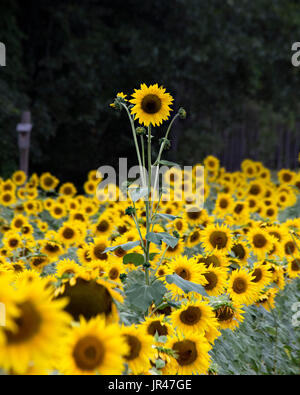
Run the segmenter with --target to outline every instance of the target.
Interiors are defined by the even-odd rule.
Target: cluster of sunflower
[[[171,245],[166,237],[161,243],[146,243],[149,228],[148,215],[143,197],[136,199],[133,209],[131,200],[113,184],[102,190],[97,189],[102,176],[96,171],[91,171],[84,185],[85,194],[79,194],[72,183],[59,184],[59,180],[49,173],[28,177],[21,171],[15,172],[10,179],[0,181],[0,368],[7,374],[49,374],[55,372],[63,374],[206,374],[214,373],[210,351],[224,330],[235,330],[244,319],[244,307],[254,304],[269,311],[275,307],[275,298],[287,283],[300,275],[300,218],[288,218],[287,212],[296,206],[300,191],[300,173],[285,169],[274,175],[260,163],[248,159],[242,162],[240,171],[232,173],[221,167],[218,159],[210,155],[203,161],[205,177],[197,178],[198,163],[188,172],[172,167],[165,175],[170,181],[172,198],[162,193],[159,204],[153,201],[154,213],[161,213],[160,220],[151,224],[151,232],[158,235],[170,232],[178,241]],[[156,85],[148,87],[143,85],[134,93],[130,110],[144,126],[158,125],[169,116],[172,97]],[[148,269],[151,275],[149,287],[158,284],[166,290],[158,299],[154,296],[147,309],[137,311],[141,301],[128,298],[136,290],[128,286],[134,279],[144,275]],[[205,209],[197,209],[194,188],[200,189]],[[99,202],[99,198],[110,193],[110,188],[117,191],[117,199]],[[126,96],[121,92],[113,104],[115,108],[124,104]],[[145,253],[150,262],[131,261],[131,256],[140,257]],[[179,282],[168,281],[175,276]]]

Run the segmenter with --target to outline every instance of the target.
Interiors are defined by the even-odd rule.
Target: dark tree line
[[[48,0],[38,1],[2,0],[0,6],[1,40],[7,46],[7,68],[0,68],[0,174],[5,177],[18,167],[18,153],[15,127],[23,109],[31,109],[33,124],[30,169],[37,172],[50,171],[62,179],[82,183],[88,171],[103,164],[116,164],[119,157],[131,157],[131,164],[135,163],[134,148],[131,144],[129,125],[124,114],[117,115],[108,107],[117,92],[131,93],[142,82],[163,84],[175,98],[175,107],[184,106],[189,114],[186,122],[177,122],[172,135],[173,143],[168,156],[185,165],[201,161],[208,154],[218,155],[224,166],[231,170],[238,169],[241,160],[247,157],[262,161],[271,168],[295,167],[300,147],[298,109],[299,69],[291,65],[291,45],[300,38],[300,2],[290,0],[257,0],[250,2],[246,0],[176,0],[170,1],[104,0],[66,1]],[[160,136],[164,131],[155,131]]]

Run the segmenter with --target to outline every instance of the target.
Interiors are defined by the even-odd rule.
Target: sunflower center
[[[63,232],[63,237],[66,239],[71,239],[74,237],[74,233],[75,234],[73,229],[69,228],[65,228]]]
[[[14,224],[16,228],[21,228],[23,225],[23,221],[21,219],[17,219],[19,220],[16,220]]]
[[[294,271],[300,271],[300,259],[295,259],[291,264],[291,270]]]
[[[102,220],[97,226],[97,230],[100,232],[106,232],[109,228],[109,224],[106,220]]]
[[[123,335],[125,336],[127,342],[130,349],[128,354],[124,357],[127,361],[130,361],[136,359],[139,355],[142,348],[142,345],[139,339],[135,336],[127,334]]]
[[[29,300],[17,306],[20,308],[20,316],[14,320],[17,327],[17,330],[13,332],[9,330],[5,330],[4,332],[7,338],[8,344],[16,344],[28,341],[39,331],[42,321],[41,317],[35,307]]]
[[[255,185],[251,186],[251,187],[249,191],[249,194],[256,195],[258,195],[261,191],[260,187],[258,185]]]
[[[257,283],[261,280],[263,276],[262,271],[260,268],[256,268],[253,273],[254,279],[252,279],[252,282]]]
[[[290,174],[288,173],[284,173],[283,178],[283,179],[285,182],[289,182],[292,178]]]
[[[244,293],[247,289],[247,285],[246,281],[242,278],[239,277],[234,280],[233,285],[232,287],[235,293],[240,294]]]
[[[71,195],[73,191],[72,190],[70,187],[64,187],[63,192],[65,195]]]
[[[215,313],[218,320],[219,321],[226,321],[230,320],[234,317],[234,313],[233,309],[227,306],[222,306],[216,310]]]
[[[197,359],[198,355],[196,347],[196,345],[193,341],[189,340],[184,340],[182,341],[176,342],[173,346],[173,350],[177,353],[178,357],[177,356],[177,361],[179,365],[184,366],[193,364]]]
[[[246,254],[245,251],[244,247],[240,244],[235,244],[237,245],[233,246],[232,250],[237,258],[241,260],[244,259]]]
[[[185,280],[189,280],[191,276],[190,277],[190,273],[187,269],[183,268],[180,268],[180,267],[175,270],[176,274]]]
[[[288,255],[290,255],[294,253],[296,248],[294,242],[290,241],[288,241],[285,245],[285,253]]]
[[[53,179],[50,177],[46,177],[44,180],[44,185],[48,187],[52,186],[53,182]]]
[[[48,252],[52,253],[56,253],[55,252],[59,251],[59,246],[50,244],[47,244],[45,248]]]
[[[98,244],[94,247],[94,254],[96,258],[102,260],[106,260],[107,258],[107,254],[102,252],[106,249],[106,245],[102,243]]]
[[[225,209],[228,207],[228,200],[227,200],[224,198],[220,200],[219,204],[220,208]]]
[[[234,211],[236,214],[240,214],[242,211],[244,207],[242,203],[241,205],[240,203],[236,205],[234,209]]]
[[[8,202],[12,200],[12,196],[11,195],[7,193],[8,194],[4,194],[3,196],[3,200],[4,202]]]
[[[197,241],[198,240],[199,240],[200,235],[198,231],[194,231],[190,237],[190,241],[193,243]]]
[[[201,311],[199,307],[195,306],[189,306],[187,309],[181,312],[180,317],[181,322],[187,325],[191,326],[196,324],[200,321],[201,317]]]
[[[147,94],[143,99],[141,103],[141,107],[143,111],[149,114],[154,114],[160,111],[160,110],[162,106],[161,100],[157,95],[151,94]]]
[[[112,268],[109,272],[109,278],[112,280],[114,280],[118,278],[119,272],[116,268]]]
[[[209,291],[209,290],[213,290],[216,286],[218,282],[218,278],[216,274],[213,272],[209,272],[204,274],[205,277],[208,282],[209,283],[205,285],[204,288]]]
[[[66,284],[64,293],[58,297],[69,297],[69,302],[65,309],[68,313],[72,315],[75,320],[78,321],[81,314],[87,320],[100,314],[104,314],[107,318],[112,312],[113,300],[107,288],[101,284],[99,284],[94,281],[88,281],[81,279],[77,279],[76,285],[72,286]]]
[[[189,219],[194,220],[195,220],[199,219],[201,215],[201,211],[189,211],[187,215],[188,215]]]
[[[175,225],[178,231],[181,231],[183,227],[183,223],[181,221],[177,221],[176,225]]]
[[[151,322],[147,329],[148,334],[149,334],[153,336],[157,333],[155,332],[157,332],[159,336],[166,336],[168,335],[168,331],[166,325],[162,325],[160,321],[158,320],[155,321]]]
[[[105,354],[105,347],[99,339],[94,336],[86,336],[78,341],[74,349],[73,353],[73,357],[77,366],[82,370],[90,371],[95,369],[100,366],[103,361]]]
[[[256,248],[263,248],[267,243],[267,241],[264,235],[260,234],[255,234],[257,235],[254,235],[253,239],[253,243]]]
[[[123,257],[126,253],[126,251],[124,250],[120,247],[118,248],[114,251],[115,255],[119,257]]]
[[[227,234],[221,231],[215,231],[210,235],[209,240],[211,244],[214,248],[221,249],[226,247],[228,240]]]
[[[77,220],[79,220],[83,222],[85,221],[85,216],[84,218],[83,214],[79,213],[77,213],[74,215],[74,219]]]

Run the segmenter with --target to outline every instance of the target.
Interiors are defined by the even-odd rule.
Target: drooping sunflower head
[[[141,84],[140,89],[136,89],[132,96],[134,98],[129,101],[134,105],[130,112],[134,114],[141,124],[148,126],[151,124],[154,126],[159,126],[163,121],[168,119],[171,110],[170,105],[172,104],[173,100],[172,96],[168,93],[165,92],[165,88],[161,87],[158,87],[158,84],[150,85],[148,88],[145,84]]]

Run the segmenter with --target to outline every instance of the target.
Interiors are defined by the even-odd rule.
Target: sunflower
[[[270,288],[261,294],[260,295],[256,301],[256,305],[264,307],[267,311],[269,311],[275,307],[275,298],[278,292],[278,289],[274,288]]]
[[[82,271],[82,267],[75,262],[74,260],[66,258],[59,261],[56,265],[56,276],[59,278],[63,277],[65,275],[74,275],[78,274]]]
[[[103,236],[101,236],[95,238],[93,243],[91,244],[90,245],[89,251],[89,255],[92,260],[107,260],[108,258],[108,254],[103,252],[109,246],[108,243],[107,238]]]
[[[207,282],[204,276],[204,274],[207,270],[203,264],[197,262],[196,258],[190,258],[181,255],[171,260],[168,264],[169,267],[166,274],[176,274],[185,280],[198,284],[205,285]],[[184,295],[184,291],[180,288],[173,284],[167,284],[167,288],[171,291],[176,295]]]
[[[208,304],[208,302],[202,301],[189,302],[182,303],[181,307],[173,312],[170,317],[172,321],[173,326],[176,330],[185,334],[192,333],[200,333],[204,334],[206,330],[208,330],[211,325],[217,328],[218,325],[212,308]]]
[[[84,190],[87,195],[95,195],[97,188],[97,186],[99,182],[97,179],[97,181],[91,180],[89,180],[84,183]]]
[[[201,374],[206,374],[210,365],[211,359],[209,352],[211,348],[210,344],[206,338],[203,334],[193,334],[191,333],[186,336],[179,334],[175,337],[171,338],[165,347],[172,349],[176,353],[176,358],[172,357],[170,363],[170,369],[176,374],[182,375]]]
[[[58,257],[64,253],[64,251],[61,245],[57,242],[53,240],[42,240],[41,243],[42,248],[41,249],[41,253],[46,255],[49,259],[50,263],[53,262],[55,262],[58,258]]]
[[[175,247],[168,246],[167,244],[163,243],[162,244],[162,248],[163,252],[166,248],[165,257],[168,258],[175,258],[175,257],[183,254],[185,246],[183,241],[179,239],[177,245],[176,243]]]
[[[106,271],[107,273],[108,279],[117,282],[121,282],[120,278],[120,274],[121,274],[125,272],[125,267],[122,262],[121,262],[113,257],[110,257],[110,260],[109,258]]]
[[[69,197],[73,197],[77,192],[76,187],[71,183],[65,183],[61,185],[58,192],[60,193],[58,194],[64,195]]]
[[[16,199],[15,194],[13,191],[3,191],[0,195],[0,205],[7,207],[12,205],[16,203]]]
[[[300,274],[300,258],[299,253],[297,256],[288,259],[287,272],[288,276],[292,279],[298,277]]]
[[[230,296],[234,303],[241,304],[249,305],[255,301],[259,293],[260,288],[252,281],[255,277],[250,273],[246,270],[242,269],[238,269],[233,271],[230,276],[228,282],[228,287],[227,292]]]
[[[254,226],[247,234],[247,238],[249,242],[250,243],[254,254],[260,259],[264,259],[266,253],[270,252],[270,250],[272,250],[274,242],[276,242],[276,238],[275,240],[265,229]]]
[[[60,203],[54,203],[49,212],[53,218],[58,219],[62,219],[60,218],[66,217],[67,213],[67,211],[64,205]]]
[[[235,257],[233,258],[235,262],[236,262],[241,266],[242,266],[246,265],[249,257],[250,256],[250,252],[246,242],[240,240],[235,242],[231,250]]]
[[[9,251],[13,251],[23,246],[23,244],[22,239],[20,235],[14,231],[9,231],[7,232],[6,232],[4,237],[3,240],[4,248],[5,248]]]
[[[40,184],[41,188],[45,191],[50,191],[54,190],[59,183],[59,180],[48,172],[43,174],[42,174],[40,178]]]
[[[186,238],[186,243],[187,247],[192,248],[200,243],[201,239],[201,233],[200,229],[196,228],[190,232]]]
[[[235,304],[231,302],[227,302],[225,303],[220,303],[215,305],[214,308],[215,315],[219,324],[221,329],[229,329],[234,330],[238,327],[240,322],[244,321],[244,316],[242,315],[244,312],[240,307],[238,304]]]
[[[208,253],[214,252],[216,250],[222,252],[227,252],[231,249],[232,245],[232,237],[230,229],[224,225],[215,225],[211,224],[206,227],[206,229],[202,230],[201,235],[201,240],[203,244],[205,251]]]
[[[90,256],[89,257],[89,252],[90,246],[87,244],[82,244],[84,245],[79,245],[76,251],[77,256],[79,261],[81,264],[81,265],[85,266],[92,262],[92,260]]]
[[[272,280],[272,275],[268,269],[269,269],[269,265],[268,264],[264,264],[264,262],[259,262],[261,263],[255,263],[251,272],[249,273],[254,277],[251,281],[255,283],[261,290],[265,288],[268,284],[269,285]]]
[[[219,217],[224,217],[232,212],[233,205],[233,201],[232,197],[228,194],[224,193],[219,193],[215,204],[214,214]]]
[[[68,221],[63,223],[63,225],[59,228],[58,233],[58,238],[60,242],[69,247],[73,244],[80,243],[82,239],[82,235],[80,230],[79,229],[79,225],[71,221]]]
[[[154,342],[153,336],[149,334],[145,333],[144,329],[140,327],[138,329],[134,326],[123,326],[121,330],[122,330],[122,334],[129,348],[127,352],[122,354],[125,360],[133,374],[139,374],[143,371],[148,371],[151,367],[150,359],[154,359],[156,355],[156,350],[152,346]]]
[[[11,225],[14,229],[19,231],[22,227],[28,224],[28,220],[25,216],[21,215],[16,215],[11,222]]]
[[[174,331],[173,330],[172,326],[165,320],[165,316],[162,314],[161,316],[147,317],[144,322],[141,323],[140,328],[144,328],[146,335],[156,336],[156,335],[160,337],[162,336],[166,337],[172,335]]]
[[[14,172],[12,176],[12,180],[17,186],[21,186],[21,185],[25,184],[27,177],[26,173],[24,171],[20,170],[15,172]]]
[[[50,263],[48,257],[45,255],[34,255],[36,256],[32,256],[29,260],[29,264],[32,269],[37,271],[42,272],[44,267],[48,265]]]
[[[119,326],[115,324],[107,324],[102,317],[96,317],[88,321],[81,317],[79,326],[73,326],[68,333],[62,347],[60,359],[58,363],[59,368],[64,374],[79,375],[92,375],[96,374],[109,375],[121,375],[124,370],[124,359],[121,357],[128,352],[128,347],[122,335]]]
[[[134,114],[141,124],[148,126],[151,124],[154,126],[159,126],[163,121],[168,119],[171,110],[170,106],[174,100],[170,94],[166,93],[164,87],[158,87],[158,84],[152,85],[148,87],[142,83],[140,89],[135,89],[135,91],[132,95],[133,99],[129,101],[134,105],[131,109],[131,113]]]
[[[203,263],[207,268],[211,265],[214,267],[225,267],[229,266],[230,263],[225,255],[220,253],[216,251],[212,254],[206,256],[200,255],[202,254],[198,255],[195,256],[197,263]]]
[[[8,371],[12,370],[18,373],[24,373],[32,363],[42,366],[49,366],[49,362],[53,358],[55,351],[53,344],[56,344],[65,332],[70,320],[70,316],[63,311],[66,301],[64,298],[59,301],[52,301],[51,290],[45,289],[44,282],[35,280],[31,282],[27,282],[14,291],[17,295],[18,301],[16,305],[18,309],[18,316],[13,319],[14,329],[4,328],[4,344],[0,349],[0,366]]]
[[[207,282],[208,283],[204,285],[204,287],[206,291],[209,296],[216,296],[221,295],[226,287],[227,283],[227,272],[226,268],[220,267],[214,267],[212,263],[209,267],[208,265],[207,272],[203,274]]]
[[[283,184],[293,184],[296,175],[295,173],[288,169],[281,169],[278,173],[278,178],[280,183]]]

